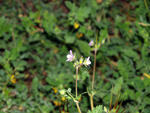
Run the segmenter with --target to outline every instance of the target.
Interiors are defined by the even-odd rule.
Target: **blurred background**
[[[79,71],[78,91],[81,93],[86,92],[87,87],[90,87],[91,81],[90,83],[93,68],[94,56],[88,43],[92,40],[96,41],[96,35],[98,38],[102,37],[106,39],[105,44],[98,49],[97,56],[97,65],[95,79],[95,90],[98,91],[94,97],[94,105],[105,105],[108,109],[111,96],[111,92],[112,84],[114,87],[113,92],[116,96],[120,90],[123,98],[123,103],[121,109],[125,108],[127,113],[149,113],[150,109],[150,29],[150,0],[68,0],[0,0],[0,113],[69,113],[77,113],[76,106],[72,100],[68,100],[59,94],[59,89],[64,89],[71,88],[74,95],[75,83],[75,70],[72,63],[66,62],[66,56],[71,49],[78,56],[90,57],[92,63],[90,67],[86,68],[82,67]],[[88,94],[84,94],[80,100],[80,106],[83,113],[87,113],[88,109],[90,109],[90,104]]]

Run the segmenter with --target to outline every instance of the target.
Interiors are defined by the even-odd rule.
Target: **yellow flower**
[[[148,73],[143,73],[143,75],[150,79],[150,75],[146,74]]]
[[[83,37],[83,33],[78,33],[76,34],[77,38],[81,39],[79,38]]]
[[[57,93],[57,88],[53,87],[52,90],[53,88],[54,93]]]
[[[74,28],[77,29],[79,28],[79,25],[76,21],[74,24]]]
[[[13,84],[17,83],[16,82],[16,80],[15,75],[11,75],[11,78],[10,79]]]
[[[64,100],[67,98],[63,97],[61,99],[62,101],[66,101]]]
[[[55,101],[53,102],[55,106],[61,106],[61,102],[57,101]]]

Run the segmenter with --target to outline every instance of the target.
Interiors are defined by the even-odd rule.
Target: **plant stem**
[[[93,71],[92,84],[92,91],[94,88],[94,79],[96,66],[96,53],[97,51],[95,49],[94,60],[94,66]]]
[[[78,112],[81,113],[82,113],[79,106],[78,102],[75,102],[78,109]]]
[[[90,95],[90,98],[91,110],[93,110],[93,97],[94,96]]]
[[[94,52],[94,68],[93,68],[93,76],[92,76],[92,90],[94,89],[94,76],[95,76],[95,69],[96,69],[96,53],[97,53],[97,50],[95,49],[95,52]],[[94,104],[93,104],[93,94],[90,95],[91,110],[93,110]],[[93,91],[92,91],[93,92]]]
[[[78,75],[78,67],[76,67],[76,92],[75,90],[76,94],[76,99],[78,95],[77,86],[77,81],[78,77],[77,79]]]
[[[147,4],[147,2],[148,1],[144,0],[145,6],[148,11],[149,19],[150,21],[150,17],[149,8]]]
[[[78,95],[77,90],[77,81],[78,77],[77,79],[78,75],[78,65],[76,68],[76,99]],[[75,101],[77,108],[79,113],[82,113],[79,106],[78,101]]]

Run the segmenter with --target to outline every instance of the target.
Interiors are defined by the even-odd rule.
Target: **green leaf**
[[[123,50],[124,54],[125,55],[133,59],[134,60],[138,60],[139,58],[138,54],[134,51],[131,49],[125,49]]]
[[[126,57],[125,56],[124,60],[119,60],[117,63],[117,67],[121,76],[125,77],[125,79],[128,79],[128,77],[132,77],[135,76],[135,71],[136,71],[134,67],[133,61],[130,59]]]
[[[79,48],[81,52],[82,53],[87,56],[90,55],[91,48],[90,47],[87,42],[81,40],[77,40],[77,43],[76,41],[78,48],[79,46]]]
[[[81,26],[79,29],[79,32],[84,34],[85,32],[86,34],[86,27],[85,26]]]
[[[22,60],[18,62],[14,62],[14,66],[16,71],[24,71],[24,68],[27,64],[27,62],[23,60]]]
[[[0,20],[0,36],[1,36],[6,32],[11,31],[9,30],[13,27],[12,26],[8,20],[9,19],[4,18],[6,17],[1,17]]]
[[[81,77],[83,81],[88,77],[89,77],[89,75],[88,71],[85,71],[83,72]]]
[[[115,94],[119,94],[117,93],[121,90],[123,83],[123,77],[120,77],[116,82],[114,88],[113,89],[113,93]]]
[[[67,34],[66,34],[64,38],[65,38],[65,43],[71,44],[74,43],[75,39],[75,36]]]
[[[89,109],[88,113],[102,113],[103,112],[103,108],[102,105],[98,105],[100,106],[96,106],[91,112]]]
[[[58,86],[58,83],[53,77],[49,76],[46,78],[46,82],[53,86]]]
[[[75,4],[69,1],[65,1],[65,4],[70,10],[75,11],[76,7]]]
[[[38,93],[38,89],[39,81],[37,77],[33,77],[35,78],[32,80],[32,92],[35,97],[37,97]]]
[[[48,113],[53,110],[53,105],[51,103],[47,103],[49,104],[46,104],[40,107],[42,112],[43,113]]]
[[[57,19],[53,13],[51,13],[49,14],[46,10],[43,15],[44,17],[43,21],[42,22],[44,28],[48,34],[50,34],[54,32],[55,32],[55,30]]]
[[[5,60],[9,58],[10,54],[10,51],[6,50],[4,53],[4,58]]]
[[[83,7],[82,9],[82,7],[78,9],[77,13],[77,17],[78,21],[83,22],[84,22],[84,20],[86,17],[87,19],[89,15],[91,10],[89,7]]]

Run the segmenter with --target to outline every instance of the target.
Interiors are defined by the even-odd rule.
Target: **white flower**
[[[93,46],[94,45],[94,41],[92,39],[89,43],[89,46]]]
[[[83,64],[87,67],[88,66],[91,64],[90,57],[89,57],[87,58],[86,58]]]
[[[70,50],[70,54],[67,55],[67,60],[65,61],[70,61],[70,62],[74,60],[75,58],[75,57],[72,52],[72,50]]]

